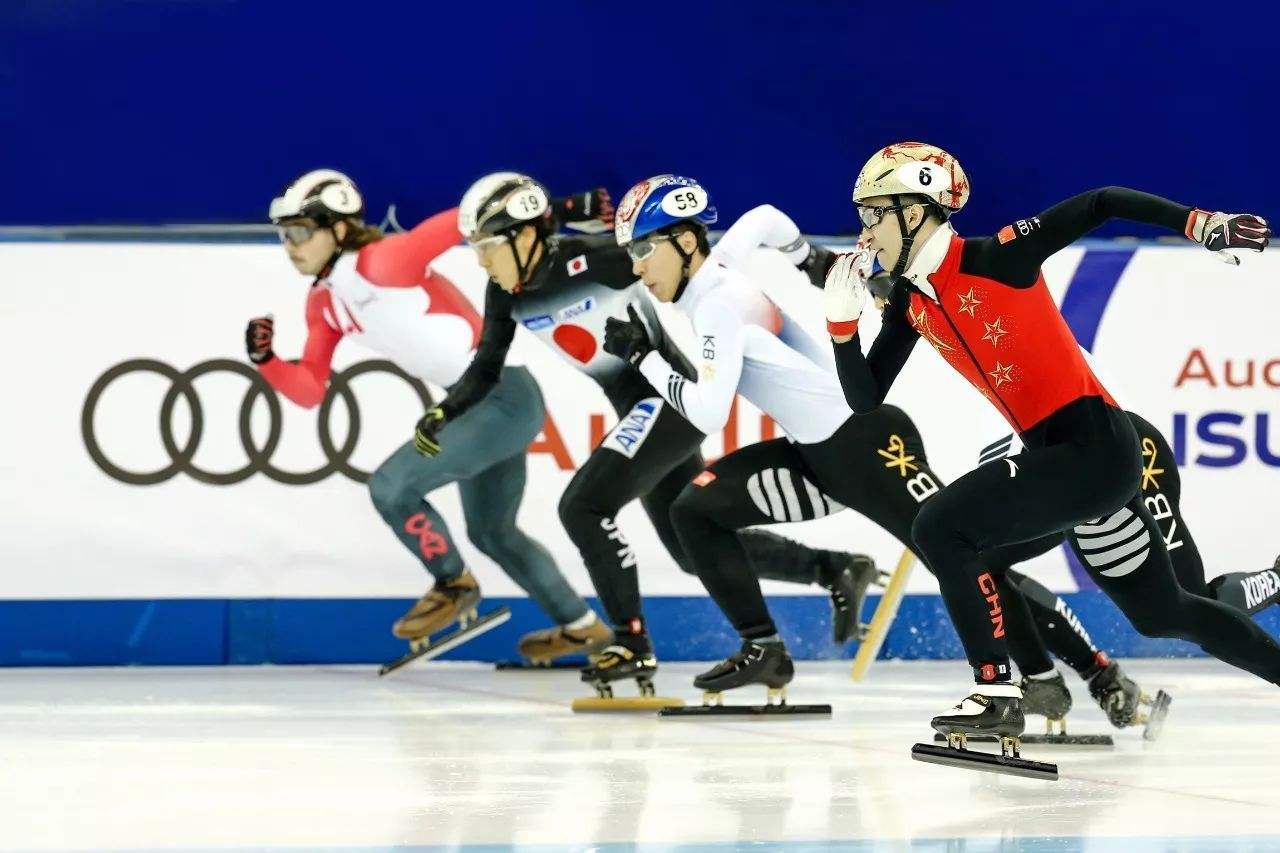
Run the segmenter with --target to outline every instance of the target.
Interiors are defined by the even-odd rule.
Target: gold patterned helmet
[[[900,142],[886,146],[871,157],[858,175],[852,195],[853,204],[859,205],[869,198],[882,196],[911,195],[924,196],[940,207],[944,218],[961,209],[966,203],[970,194],[969,180],[957,160],[942,148],[919,142]]]

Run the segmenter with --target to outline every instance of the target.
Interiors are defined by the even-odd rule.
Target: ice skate
[[[888,581],[880,601],[865,632],[860,632],[860,644],[854,659],[852,675],[855,681],[862,681],[871,665],[877,658],[906,591],[907,586],[915,561],[915,555],[909,550],[905,549]]]
[[[1025,726],[1021,688],[1011,684],[977,685],[971,694],[947,713],[933,718],[930,725],[946,739],[946,746],[918,743],[912,747],[912,758],[927,763],[1047,780],[1058,780],[1058,765],[1022,759],[1020,755],[1021,736]],[[1001,750],[1000,756],[967,749],[969,739],[983,737],[998,740]]]
[[[703,690],[703,705],[696,707],[668,709],[659,713],[663,719],[679,718],[690,719],[728,716],[767,719],[802,716],[831,716],[831,705],[791,705],[786,702],[786,686],[794,677],[794,665],[782,643],[759,643],[745,639],[738,652],[695,678],[694,686]],[[762,705],[723,705],[722,692],[754,684],[765,685],[767,692],[766,704]]]
[[[869,626],[860,622],[860,616],[869,586],[875,582],[885,586],[890,578],[889,574],[878,570],[873,559],[865,555],[855,554],[839,554],[837,563],[829,568],[825,567],[818,584],[829,591],[831,598],[833,643],[840,644],[865,637]]]
[[[1088,680],[1090,694],[1103,710],[1114,727],[1121,728],[1136,725],[1144,725],[1143,739],[1150,741],[1157,739],[1162,729],[1172,700],[1168,694],[1161,690],[1153,697],[1141,691],[1136,683],[1127,677],[1116,662],[1110,661],[1103,669]]]
[[[1070,746],[1114,746],[1114,741],[1110,735],[1067,734],[1066,715],[1072,706],[1072,696],[1061,673],[1055,672],[1052,677],[1032,679],[1024,677],[1018,684],[1023,693],[1022,710],[1024,715],[1037,715],[1046,717],[1046,730],[1044,735],[1033,734],[1020,736],[1021,743]],[[995,737],[974,735],[968,739],[978,742],[997,742]],[[935,741],[946,742],[947,738],[941,732],[935,736]]]
[[[595,688],[597,696],[573,700],[571,707],[576,712],[651,711],[683,706],[683,699],[657,696],[652,679],[657,670],[657,662],[649,638],[644,635],[625,634],[616,637],[614,643],[601,650],[582,671],[581,679]],[[614,697],[613,683],[634,678],[639,691],[639,697]]]
[[[500,607],[480,617],[477,608],[481,596],[479,587],[472,575],[465,570],[460,576],[446,581],[439,581],[392,626],[392,634],[410,642],[410,652],[379,668],[379,676],[393,672],[418,659],[431,660],[510,620],[510,610],[506,607]],[[456,621],[459,627],[441,636],[431,637]]]
[[[585,662],[605,648],[615,638],[612,630],[599,619],[581,629],[570,629],[563,625],[526,634],[518,641],[518,651],[521,657],[520,661],[501,661],[495,667],[499,669],[517,669],[582,668]]]

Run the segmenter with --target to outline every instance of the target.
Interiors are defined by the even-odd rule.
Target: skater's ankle
[[[1060,677],[1056,667],[1051,667],[1048,669],[1038,673],[1030,673],[1024,674],[1024,678],[1029,681],[1046,681],[1055,679]]]
[[[577,619],[567,623],[563,626],[566,630],[577,631],[590,627],[599,620],[593,610],[588,609],[584,615]]]
[[[1100,651],[1095,654],[1093,661],[1085,668],[1078,670],[1080,677],[1086,681],[1090,681],[1103,672],[1111,665],[1112,661],[1105,652]]]
[[[759,645],[783,645],[783,640],[777,632],[765,636],[753,637],[748,637],[744,636],[742,640]]]
[[[1010,666],[1007,660],[1002,662],[986,662],[972,667],[975,684],[981,686],[992,684],[1012,684],[1012,674]]]

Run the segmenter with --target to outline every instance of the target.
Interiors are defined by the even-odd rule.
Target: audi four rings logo
[[[110,368],[90,387],[82,412],[81,432],[88,453],[98,467],[114,479],[132,485],[156,485],[183,473],[198,481],[212,485],[230,485],[244,481],[258,472],[281,484],[304,485],[318,482],[338,471],[357,483],[367,483],[372,473],[356,468],[349,462],[358,442],[361,422],[360,409],[349,382],[357,377],[370,372],[390,373],[406,381],[417,394],[425,410],[433,405],[431,394],[421,381],[407,374],[388,360],[368,360],[333,373],[318,412],[318,442],[328,462],[315,470],[299,472],[281,470],[270,461],[282,436],[282,409],[276,393],[255,368],[233,359],[215,359],[199,363],[184,372],[154,359],[132,359]],[[153,471],[130,471],[112,462],[104,451],[94,431],[94,414],[101,398],[114,380],[131,373],[156,373],[171,382],[161,404],[158,423],[161,441],[171,461],[163,467]],[[198,378],[214,372],[226,372],[242,376],[250,382],[239,408],[239,436],[248,462],[242,467],[224,472],[203,470],[193,463],[204,429],[204,413],[193,383]],[[334,400],[341,397],[348,411],[349,429],[341,447],[334,442],[329,421]],[[251,414],[259,396],[266,402],[271,424],[265,441],[259,447],[251,432]],[[173,425],[173,412],[180,397],[185,400],[190,412],[190,430],[184,441],[180,442]]]

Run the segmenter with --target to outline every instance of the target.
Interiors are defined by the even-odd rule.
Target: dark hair
[[[367,224],[361,220],[352,218],[343,218],[335,221],[345,222],[347,226],[346,235],[337,243],[342,250],[358,250],[381,239],[385,236],[379,227]]]
[[[697,250],[705,256],[711,253],[706,226],[701,223],[689,220],[683,220],[661,229],[661,233],[676,235],[686,232],[694,233],[697,243]]]

